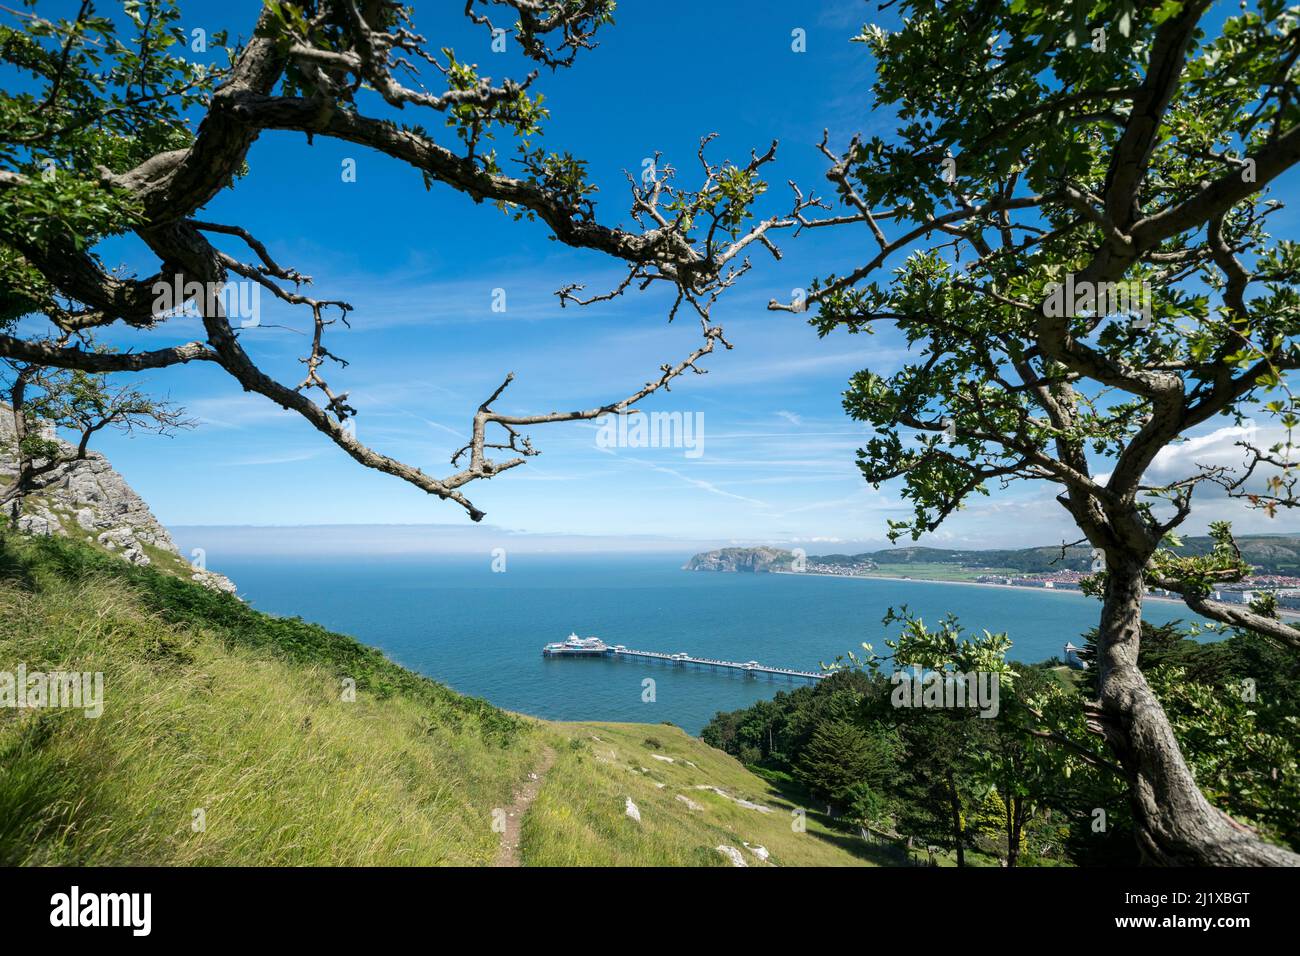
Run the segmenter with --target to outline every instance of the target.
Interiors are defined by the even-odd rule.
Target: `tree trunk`
[[[1024,816],[1024,802],[1022,797],[1016,796],[1009,799],[1007,807],[1008,835],[1008,849],[1007,864],[1008,868],[1017,866]]]
[[[952,823],[957,864],[960,868],[965,866],[964,847],[964,835],[961,816],[960,798],[953,774],[950,769],[946,776],[952,816]]]
[[[1096,660],[1100,692],[1100,713],[1096,723],[1130,779],[1130,794],[1139,847],[1145,862],[1164,865],[1237,866],[1300,865],[1300,855],[1263,841],[1250,830],[1210,805],[1197,786],[1163,709],[1137,666],[1143,591],[1141,563],[1113,561],[1109,557]]]

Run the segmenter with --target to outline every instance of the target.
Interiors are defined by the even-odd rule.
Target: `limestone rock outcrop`
[[[42,487],[24,499],[17,522],[18,531],[30,534],[79,536],[135,565],[150,565],[161,552],[177,570],[207,587],[230,593],[237,591],[233,582],[220,574],[192,565],[181,555],[166,528],[156,518],[147,505],[101,453],[91,451],[84,460],[74,461],[41,478]],[[13,414],[8,407],[0,404],[0,489],[8,485],[15,475]],[[70,455],[76,450],[61,442]]]

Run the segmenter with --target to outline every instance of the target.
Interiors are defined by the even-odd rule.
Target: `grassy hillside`
[[[757,865],[744,843],[765,846],[777,865],[862,863],[861,845],[810,813],[806,833],[791,827],[790,800],[730,757],[667,725],[552,724],[504,712],[398,667],[372,648],[299,619],[274,618],[158,569],[134,567],[83,544],[62,539],[29,539],[0,531],[0,671],[99,671],[104,673],[104,713],[94,720],[78,710],[0,708],[0,864],[480,865],[499,858],[499,823],[535,770],[554,759],[522,821],[523,864],[729,865],[716,846],[734,846]],[[772,809],[771,814],[747,808],[701,785]],[[344,678],[356,681],[355,701],[343,700]],[[625,815],[629,797],[642,811],[640,824]]]
[[[791,798],[791,792],[756,776],[731,756],[670,725],[577,723],[549,725],[562,740],[555,762],[523,826],[523,860],[530,865],[730,865],[717,847],[736,848],[749,866],[817,866],[868,865],[900,862],[882,849],[870,848],[856,837],[836,829],[808,803]],[[635,805],[642,820],[636,824],[627,816],[627,799]],[[800,818],[793,811],[807,808]]]

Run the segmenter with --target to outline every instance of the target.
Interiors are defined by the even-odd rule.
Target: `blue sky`
[[[203,219],[243,225],[266,242],[278,260],[315,277],[314,294],[353,303],[352,330],[336,330],[331,347],[352,363],[329,377],[359,408],[358,437],[377,449],[434,473],[449,473],[448,457],[465,439],[473,411],[510,370],[517,378],[498,409],[528,413],[603,403],[629,392],[695,347],[698,327],[689,316],[669,325],[663,293],[631,294],[614,302],[560,310],[554,291],[573,281],[600,292],[620,279],[619,265],[596,253],[572,251],[550,240],[541,224],[518,223],[443,186],[426,191],[417,172],[385,157],[329,140],[269,132],[251,150],[249,175],[204,210]],[[591,423],[542,426],[529,431],[542,454],[508,475],[467,488],[491,527],[540,535],[599,535],[641,544],[658,538],[718,543],[762,541],[807,544],[811,552],[882,540],[886,518],[906,512],[893,490],[868,488],[852,463],[865,430],[845,417],[839,399],[850,374],[867,365],[888,374],[905,355],[894,333],[821,339],[796,315],[767,312],[765,303],[862,258],[866,237],[829,229],[782,241],[782,263],[756,253],[754,270],[714,309],[736,349],[709,357],[707,376],[689,376],[642,408],[704,414],[705,453],[692,459],[680,449],[601,449]],[[824,161],[814,147],[827,127],[837,148],[853,130],[888,129],[890,117],[869,115],[870,56],[849,38],[877,14],[875,3],[680,2],[620,4],[616,22],[571,70],[542,76],[536,84],[551,111],[544,143],[587,159],[601,221],[631,225],[626,174],[658,150],[690,183],[700,135],[718,133],[710,157],[743,159],[776,138],[781,144],[762,211],[786,210],[789,178],[824,193]],[[177,525],[434,524],[445,542],[480,539],[460,509],[358,465],[298,418],[245,393],[219,369],[195,366],[149,374],[148,387],[184,405],[202,427],[169,439],[104,436],[98,445],[166,523]],[[992,548],[1043,543],[1076,536],[1045,488],[1000,491],[953,519],[931,542]],[[417,29],[493,76],[525,72],[515,53],[492,54],[485,33],[468,28],[456,4],[417,4]],[[264,327],[244,333],[245,346],[281,380],[298,381],[307,341],[300,332]],[[185,27],[248,32],[259,3],[186,3]],[[133,344],[148,348],[199,336],[197,320],[177,319]],[[145,271],[157,267],[144,250],[125,240],[104,246],[106,261]],[[307,315],[262,297],[262,323],[304,329]],[[807,31],[807,53],[791,51],[793,29]],[[492,312],[492,291],[506,290],[506,313]],[[343,160],[356,160],[357,182],[342,181]],[[403,116],[440,134],[438,117]],[[1243,516],[1242,529],[1284,530]]]

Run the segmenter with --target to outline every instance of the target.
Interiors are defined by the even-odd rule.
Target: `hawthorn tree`
[[[0,454],[12,461],[13,472],[7,483],[0,483],[0,508],[9,508],[12,521],[17,521],[24,498],[62,479],[68,465],[87,458],[91,438],[106,429],[128,432],[146,431],[162,435],[194,425],[179,407],[156,399],[130,384],[110,384],[107,375],[51,368],[0,358],[0,394],[4,399],[0,412],[7,417],[6,440],[0,438]],[[61,441],[57,434],[60,429],[76,434],[76,444]]]
[[[213,69],[187,58],[190,37],[172,0],[125,0],[107,17],[86,0],[71,18],[50,20],[28,10],[5,10],[11,22],[0,25],[0,64],[27,79],[27,88],[0,93],[0,358],[92,373],[129,373],[199,362],[220,366],[241,387],[296,413],[359,462],[463,507],[475,521],[484,517],[463,489],[522,464],[537,452],[522,429],[538,424],[589,419],[624,410],[691,370],[718,345],[730,348],[709,307],[748,267],[751,247],[778,255],[771,236],[816,202],[797,195],[789,215],[755,219],[750,208],[766,188],[758,173],[775,156],[775,145],[741,164],[709,162],[701,141],[697,187],[678,186],[674,169],[656,158],[631,184],[633,229],[598,222],[583,160],[534,145],[548,112],[533,87],[540,71],[567,68],[612,18],[612,0],[465,0],[463,14],[483,31],[483,51],[511,37],[538,68],[524,77],[491,80],[449,48],[416,32],[412,8],[386,0],[309,0],[266,3],[243,43],[215,33],[210,41],[227,49],[229,65]],[[584,297],[579,284],[558,289],[561,305],[608,299],[630,289],[665,284],[676,291],[670,317],[683,308],[698,317],[702,341],[687,357],[661,365],[646,383],[594,409],[510,415],[495,407],[512,375],[476,408],[451,472],[438,478],[358,441],[348,394],[331,386],[327,370],[345,363],[326,338],[353,311],[346,300],[305,295],[308,276],[276,260],[272,237],[256,237],[238,222],[208,222],[199,211],[258,161],[253,146],[263,130],[299,131],[305,151],[317,136],[344,141],[413,167],[430,187],[443,185],[519,219],[540,220],[567,246],[600,251],[626,265],[626,278],[612,292]],[[258,366],[255,329],[232,322],[226,293],[231,282],[255,283],[311,319],[301,382],[282,383]],[[178,346],[114,352],[93,346],[97,330],[155,330],[186,309],[201,316],[204,337]],[[106,268],[94,250],[103,237],[130,232],[158,257],[156,274],[126,277]],[[394,116],[429,116],[443,125],[440,135]],[[19,335],[23,317],[43,317],[42,330]]]
[[[818,331],[866,332],[891,322],[910,345],[908,364],[889,376],[867,369],[854,376],[844,399],[847,411],[876,432],[857,457],[864,476],[875,485],[898,478],[912,518],[891,523],[891,537],[929,532],[991,483],[1048,482],[1098,557],[1093,588],[1102,600],[1097,648],[1098,698],[1087,707],[1087,725],[1107,742],[1128,782],[1139,848],[1148,861],[1165,864],[1238,865],[1297,864],[1300,857],[1265,841],[1206,801],[1138,661],[1144,589],[1151,584],[1181,593],[1196,613],[1295,646],[1300,631],[1275,619],[1267,607],[1249,609],[1210,600],[1211,588],[1249,572],[1221,525],[1214,554],[1197,560],[1178,556],[1174,534],[1190,513],[1195,493],[1212,485],[1280,514],[1295,505],[1291,433],[1300,412],[1287,375],[1300,366],[1299,246],[1266,231],[1280,207],[1268,187],[1300,161],[1300,105],[1297,101],[1300,20],[1279,0],[1258,0],[1225,18],[1206,0],[902,0],[898,32],[869,25],[858,38],[875,54],[875,107],[900,115],[896,136],[854,137],[841,152],[821,143],[842,209],[818,219],[800,214],[801,228],[851,230],[873,249],[861,267],[815,280],[805,299],[770,306],[797,312],[812,306]],[[1243,425],[1252,414],[1267,422],[1269,441],[1243,435],[1240,468],[1192,465],[1174,480],[1145,478],[1156,456],[1208,423]]]

